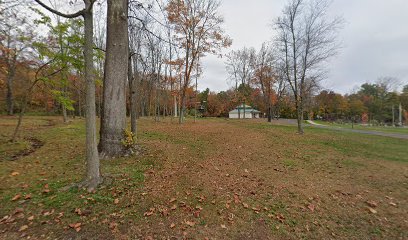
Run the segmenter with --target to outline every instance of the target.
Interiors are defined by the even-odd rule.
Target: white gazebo
[[[237,106],[235,109],[229,112],[229,118],[234,119],[247,119],[260,118],[260,114],[261,112],[255,109],[250,106],[242,104],[242,105]]]

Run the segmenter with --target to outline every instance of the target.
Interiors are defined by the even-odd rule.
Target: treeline
[[[362,85],[354,93],[342,94],[329,90],[320,90],[317,86],[309,94],[305,103],[304,119],[344,122],[366,123],[376,125],[400,125],[399,118],[400,105],[402,112],[402,124],[408,120],[408,85],[404,86],[401,92],[392,90],[391,83],[395,81],[393,78],[384,78],[374,83],[366,83]],[[228,117],[228,112],[235,108],[241,102],[234,87],[229,90],[218,92],[211,92],[207,89],[199,94],[199,99],[205,107],[202,111],[203,116],[214,117]],[[296,109],[292,93],[286,89],[279,94],[272,88],[271,99],[271,103],[273,118],[296,118]],[[264,117],[267,117],[268,107],[261,89],[257,88],[256,85],[251,85],[247,90],[249,93],[246,99],[246,103],[254,107],[262,112]]]

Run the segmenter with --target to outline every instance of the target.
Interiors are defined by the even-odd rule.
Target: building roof
[[[228,113],[233,114],[239,114],[237,113],[243,114],[245,109],[245,111],[245,113],[261,113],[261,112],[255,109],[248,105],[245,105],[245,108],[243,104],[242,104],[238,106],[233,110]]]
[[[238,106],[234,109],[244,109],[244,105],[245,107],[245,109],[252,109],[252,107],[248,105],[246,105],[242,104]]]

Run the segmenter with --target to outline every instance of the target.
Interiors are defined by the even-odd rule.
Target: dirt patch
[[[33,153],[44,145],[46,143],[36,138],[32,137],[30,138],[25,138],[26,141],[30,142],[30,147],[26,149],[20,151],[12,156],[11,156],[10,160],[13,161],[19,160],[18,159],[29,155]]]

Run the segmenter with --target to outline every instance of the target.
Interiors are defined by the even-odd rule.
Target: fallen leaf
[[[10,200],[15,201],[21,198],[21,195],[19,194],[16,195]]]
[[[28,229],[28,225],[24,225],[20,227],[18,231],[20,231],[18,232],[24,231]]]
[[[238,195],[234,194],[234,200],[235,204],[241,203],[240,202],[240,200]]]
[[[149,216],[153,215],[153,214],[155,210],[155,208],[150,208],[149,211],[145,212],[144,215],[145,216]]]
[[[78,222],[79,223],[73,223],[69,224],[69,227],[74,228],[79,228],[82,224]]]
[[[248,204],[243,202],[242,204],[244,208],[249,208],[249,205]]]
[[[160,212],[162,216],[168,216],[169,214],[169,212],[167,208],[163,208],[165,209],[161,209]]]
[[[80,217],[82,214],[82,212],[80,208],[76,208],[75,210],[75,214],[76,212]]]
[[[396,207],[397,205],[397,204],[393,202],[389,202],[390,205]]]
[[[175,204],[169,209],[173,210],[177,209],[177,205]]]
[[[20,174],[19,172],[15,171],[10,174],[12,176],[16,176]]]
[[[169,201],[169,203],[172,203],[176,201],[176,198],[171,198]]]
[[[185,224],[191,227],[192,227],[196,224],[194,222],[190,221],[185,221]]]
[[[24,199],[26,200],[31,199],[31,194],[26,194],[28,195],[25,195]]]
[[[118,224],[115,222],[111,222],[109,225],[109,227],[111,230],[115,230],[117,228]]]
[[[29,221],[30,221],[34,220],[34,216],[31,216],[26,219]]]
[[[308,207],[310,211],[314,212],[315,208],[316,207],[312,204],[309,204]]]
[[[261,209],[260,208],[252,207],[252,210],[256,212],[259,212]]]
[[[281,214],[277,214],[276,217],[280,222],[283,222],[285,219],[285,217]]]
[[[226,225],[222,224],[221,223],[221,228],[226,229],[227,229]]]
[[[115,199],[114,200],[114,204],[118,204],[119,203],[119,199],[117,198]]]
[[[374,208],[378,206],[378,204],[376,202],[372,201],[366,201],[366,204],[371,207]]]
[[[171,223],[170,228],[174,228],[176,225],[173,223]]]
[[[375,214],[378,212],[376,210],[370,207],[368,207],[368,209],[371,213]]]

